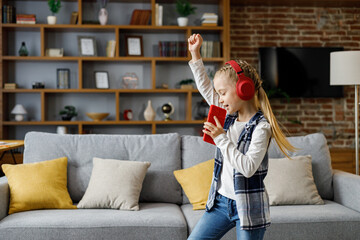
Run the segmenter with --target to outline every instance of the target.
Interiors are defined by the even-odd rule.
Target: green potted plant
[[[55,14],[58,13],[61,7],[61,1],[59,0],[48,0],[48,5],[50,9],[50,10],[52,13],[52,15],[47,17],[48,24],[56,24],[56,18]]]
[[[59,112],[59,113],[64,121],[69,121],[75,116],[77,116],[76,108],[73,106],[65,106],[64,109]]]
[[[193,84],[196,82],[192,79],[183,79],[185,80],[181,80],[178,84],[179,84],[181,89],[193,89]]]
[[[192,7],[191,3],[187,0],[177,0],[176,3],[176,10],[179,14],[181,16],[177,19],[179,27],[180,26],[187,26],[188,22],[188,16],[192,14],[195,14],[196,7]]]

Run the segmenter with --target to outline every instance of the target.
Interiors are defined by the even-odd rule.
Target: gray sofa
[[[214,157],[215,147],[202,141],[201,137],[189,136],[181,136],[177,134],[147,135],[61,135],[47,133],[29,132],[25,138],[24,163],[28,163],[52,159],[64,156],[68,157],[68,190],[74,203],[79,202],[86,190],[92,171],[92,157],[133,160],[131,161],[150,161],[151,165],[144,180],[141,194],[139,211],[124,211],[105,209],[47,210],[35,210],[7,215],[9,200],[9,189],[6,177],[0,178],[0,240],[41,239],[186,239],[204,211],[193,211],[191,205],[173,175],[174,170],[189,167]],[[360,239],[360,177],[340,171],[332,171],[329,152],[325,137],[321,134],[311,134],[306,136],[289,138],[290,142],[300,149],[295,155],[312,155],[314,179],[321,197],[325,200],[325,205],[271,206],[272,223],[265,235],[265,239]],[[279,150],[272,143],[268,153],[271,158],[282,157]],[[235,239],[235,228],[225,235],[224,239]]]

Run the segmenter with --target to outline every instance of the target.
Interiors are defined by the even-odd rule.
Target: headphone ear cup
[[[247,101],[251,99],[254,95],[255,91],[255,87],[253,82],[252,79],[249,78],[243,75],[241,75],[240,77],[239,75],[239,80],[237,81],[236,88],[237,96],[238,94],[239,98],[245,101]]]

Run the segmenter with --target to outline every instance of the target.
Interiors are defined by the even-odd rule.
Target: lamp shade
[[[360,85],[360,51],[338,51],[330,53],[330,85]]]
[[[13,114],[27,114],[27,112],[24,107],[20,104],[16,104],[12,111],[10,112]]]

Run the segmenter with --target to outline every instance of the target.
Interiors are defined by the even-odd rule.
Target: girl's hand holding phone
[[[205,134],[209,135],[212,139],[216,138],[219,135],[225,133],[225,130],[224,132],[223,127],[220,122],[216,116],[214,116],[214,119],[216,123],[216,126],[210,122],[206,122],[204,123],[204,127],[205,129],[203,130],[204,134]]]

